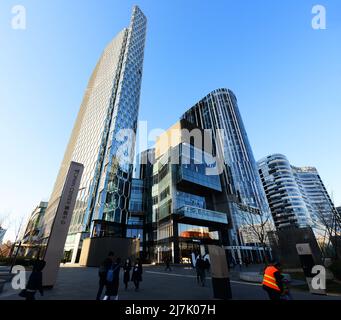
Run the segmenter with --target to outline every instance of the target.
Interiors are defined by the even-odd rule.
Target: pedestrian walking
[[[140,282],[142,281],[142,275],[143,271],[142,266],[142,262],[141,264],[139,257],[137,260],[136,258],[135,266],[134,264],[132,275],[132,280],[135,286],[135,291],[138,291],[139,289]]]
[[[198,255],[195,261],[196,277],[198,285],[200,282],[200,262],[199,262],[201,259],[201,255]]]
[[[204,257],[205,270],[207,270],[207,272],[210,272],[210,265],[211,267],[210,263],[209,256],[207,253]]]
[[[268,294],[270,300],[280,300],[281,296],[284,292],[283,282],[283,278],[281,274],[280,267],[280,263],[278,262],[274,262],[265,268],[264,272],[263,281],[263,288]]]
[[[196,265],[197,279],[198,284],[200,284],[203,286],[205,286],[206,270],[206,264],[201,255],[199,255],[196,261]]]
[[[123,267],[124,274],[123,277],[123,281],[125,285],[125,290],[129,289],[128,288],[128,284],[130,280],[130,272],[132,268],[131,262],[130,259],[127,259]]]
[[[104,300],[111,300],[112,297],[114,301],[115,300],[118,300],[119,278],[120,271],[121,265],[121,259],[119,258],[118,257],[114,263],[113,262],[107,273],[106,280],[106,286],[105,284],[106,290],[105,295],[103,299]]]
[[[110,251],[107,257],[101,264],[98,271],[99,281],[99,288],[97,293],[96,300],[101,300],[102,293],[106,284],[107,273],[114,261],[114,253]]]
[[[23,297],[27,300],[35,300],[35,295],[37,291],[39,291],[42,297],[43,295],[43,287],[42,280],[43,278],[42,271],[47,263],[43,260],[36,260],[34,263],[32,272],[27,283],[26,288],[18,295],[22,297]]]
[[[172,271],[170,266],[170,262],[171,262],[170,258],[168,256],[165,258],[165,262],[166,268],[165,266],[165,271]]]

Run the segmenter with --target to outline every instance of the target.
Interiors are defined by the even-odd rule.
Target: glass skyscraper
[[[134,135],[137,125],[146,33],[146,18],[140,9],[135,5],[129,27],[122,30],[106,47],[91,76],[58,174],[45,216],[44,227],[44,237],[47,241],[69,166],[71,161],[79,162],[85,166],[65,248],[69,253],[72,262],[76,262],[80,254],[82,239],[89,236],[113,236],[121,237],[126,235],[125,227],[127,222],[133,158],[135,145]]]
[[[260,215],[268,216],[270,213],[262,184],[258,172],[257,167],[244,125],[239,111],[236,97],[231,90],[223,88],[215,90],[209,94],[186,112],[182,117],[190,122],[195,124],[203,129],[208,129],[212,130],[214,152],[224,160],[222,179],[222,188],[225,194],[225,206],[220,199],[221,207],[219,209],[230,213],[230,246],[240,258],[241,254],[244,250],[249,250],[250,246],[246,247],[247,244],[244,238],[250,238],[250,235],[243,236],[242,230],[247,230],[243,227],[246,221],[245,217],[249,214],[253,212],[256,222]],[[217,135],[220,129],[222,134]]]

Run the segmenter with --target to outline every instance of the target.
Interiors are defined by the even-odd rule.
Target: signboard
[[[208,245],[210,258],[211,267],[211,271],[212,277],[217,278],[228,278],[228,268],[225,251],[224,249],[218,246]]]
[[[309,243],[302,243],[300,244],[296,244],[296,248],[299,255],[312,255],[312,253]]]
[[[46,265],[43,271],[43,287],[53,287],[56,281],[61,260],[63,255],[64,247],[70,224],[77,196],[84,167],[81,163],[71,162],[60,199],[58,204],[56,213],[53,222],[44,258]]]
[[[220,299],[227,300],[232,298],[228,269],[227,261],[225,251],[222,247],[217,246],[213,245],[208,245],[209,257],[210,257],[212,281],[213,288],[214,294],[214,298]]]
[[[306,279],[309,289],[310,292],[314,294],[322,294],[322,295],[326,294],[325,290],[323,289],[318,288],[314,288],[313,283],[314,274],[313,273],[313,269],[316,264],[313,257],[311,248],[309,243],[299,243],[301,244],[296,244],[297,253],[298,253],[303,271],[305,275]]]

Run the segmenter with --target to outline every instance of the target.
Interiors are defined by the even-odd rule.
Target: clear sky
[[[295,166],[316,166],[328,190],[334,198],[336,205],[341,205],[340,139],[341,135],[341,0],[300,1],[244,0],[201,1],[197,0],[148,0],[142,1],[88,0],[84,1],[48,0],[0,0],[0,214],[10,215],[11,228],[6,237],[13,238],[14,221],[21,215],[28,216],[40,200],[48,200],[90,75],[104,47],[122,28],[128,25],[133,4],[138,4],[148,18],[148,27],[140,111],[140,120],[147,120],[149,128],[167,128],[175,122],[183,112],[212,90],[226,86],[235,92],[256,160],[272,153],[284,153]],[[325,6],[327,13],[327,30],[315,30],[311,27],[312,7],[317,3]],[[26,31],[11,29],[12,7],[18,4],[24,5],[27,11]]]

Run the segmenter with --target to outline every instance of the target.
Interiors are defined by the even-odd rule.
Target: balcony
[[[180,208],[175,212],[181,217],[191,218],[193,219],[202,220],[219,223],[226,224],[228,224],[227,214],[226,213],[209,210],[196,207],[188,206],[184,206]]]

